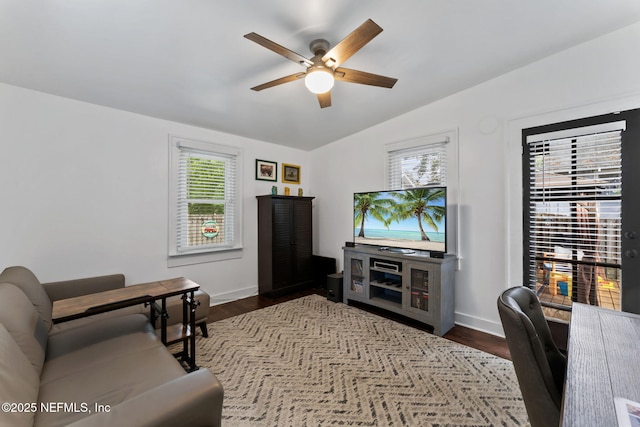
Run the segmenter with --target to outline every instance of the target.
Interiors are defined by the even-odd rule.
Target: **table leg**
[[[196,327],[195,323],[196,313],[196,309],[200,302],[195,300],[195,292],[191,291],[190,295],[191,299],[190,328],[191,332],[190,341],[190,346],[191,366],[192,370],[196,370],[199,368],[196,364]]]
[[[166,307],[166,297],[162,297],[161,308],[161,339],[162,343],[166,346],[167,342],[167,319],[168,317]]]
[[[156,329],[156,319],[157,315],[156,313],[154,301],[150,301],[152,302],[149,302],[150,310],[150,317],[149,315],[150,322],[154,330]]]
[[[166,305],[164,309],[160,306],[158,306],[157,302],[154,300],[147,303],[150,305],[150,322],[154,330],[156,329],[156,321],[158,316],[161,316],[161,325],[165,324],[164,325],[164,331],[165,331],[163,343],[166,345],[166,318],[168,317],[166,311]],[[163,322],[164,319],[164,324]]]
[[[188,299],[188,296],[185,292],[182,297],[183,303],[183,330],[188,331],[190,317],[188,317],[190,310],[189,308],[190,302]],[[189,348],[186,339],[183,339],[182,344],[183,348],[182,353],[182,361],[188,363],[189,363]]]
[[[195,325],[196,309],[200,302],[195,299],[195,291],[191,290],[188,294],[183,294],[183,325],[188,326],[190,333],[189,337],[183,341],[183,347],[182,360],[188,364],[188,371],[190,372],[200,369],[196,364],[196,327]]]

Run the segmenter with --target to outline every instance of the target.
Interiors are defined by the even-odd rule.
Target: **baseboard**
[[[477,317],[455,312],[455,324],[497,336],[504,338],[504,334],[502,326],[500,322],[491,321],[486,319],[482,319]]]
[[[210,305],[213,306],[234,301],[245,298],[253,296],[258,295],[258,290],[256,286],[249,287],[228,292],[212,295],[210,295]]]

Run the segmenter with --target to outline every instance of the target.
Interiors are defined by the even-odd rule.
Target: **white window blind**
[[[579,295],[572,295],[570,289],[563,289],[563,295],[577,301],[594,303],[595,295],[588,295],[605,274],[601,269],[605,267],[620,267],[621,207],[621,130],[616,130],[578,136],[549,139],[529,138],[527,142],[529,153],[529,197],[528,216],[529,254],[529,284],[536,290],[540,285],[561,283],[576,290]]]
[[[211,144],[181,140],[173,142],[173,180],[171,200],[173,212],[171,234],[170,255],[181,255],[232,249],[240,246],[238,229],[240,216],[238,186],[239,151],[229,147],[224,147]]]
[[[447,167],[447,155],[446,146],[447,140],[441,142],[431,143],[413,147],[388,151],[387,180],[388,189],[395,189],[412,188],[433,185],[446,185]]]

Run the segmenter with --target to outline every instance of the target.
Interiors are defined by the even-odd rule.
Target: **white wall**
[[[120,272],[126,274],[128,284],[184,275],[200,283],[217,302],[253,294],[257,291],[256,195],[269,193],[271,183],[255,181],[254,162],[256,158],[301,165],[305,195],[314,195],[314,253],[341,259],[344,242],[351,239],[352,192],[384,188],[384,144],[449,131],[457,132],[459,140],[459,221],[461,269],[456,276],[456,322],[501,335],[495,300],[498,294],[509,285],[521,284],[520,128],[640,106],[640,24],[636,24],[543,60],[309,153],[258,141],[102,107],[0,84],[0,266],[27,265],[44,281]],[[244,255],[240,259],[172,268],[167,267],[168,134],[244,147]]]
[[[456,275],[456,323],[501,335],[502,331],[496,307],[496,297],[507,287],[522,284],[521,167],[520,162],[521,128],[640,107],[640,23],[638,23],[540,61],[316,150],[312,152],[312,191],[317,198],[316,220],[318,252],[341,259],[344,242],[352,239],[352,192],[385,189],[384,174],[384,144],[457,129],[459,140],[459,223],[461,268]]]
[[[255,158],[302,166],[302,188],[308,189],[309,153],[276,145],[94,105],[0,84],[0,222],[0,270],[9,265],[24,265],[32,269],[42,282],[121,272],[125,274],[127,284],[184,276],[198,282],[217,302],[257,294],[257,205],[255,195],[270,193],[272,182],[255,181]],[[168,134],[206,141],[239,146],[244,149],[244,249],[242,258],[232,260],[170,268],[167,267],[168,213]],[[284,185],[278,182],[280,193]]]

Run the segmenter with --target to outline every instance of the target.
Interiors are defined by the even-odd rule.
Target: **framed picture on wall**
[[[277,182],[277,162],[273,162],[264,160],[256,159],[256,180],[260,180]]]
[[[300,184],[300,166],[296,165],[282,163],[282,182],[285,183],[296,184]]]

